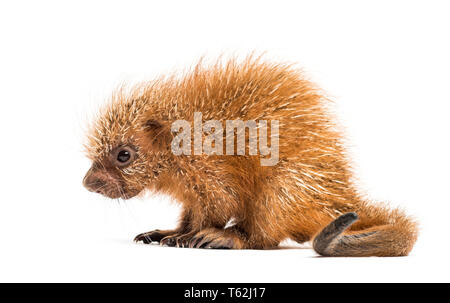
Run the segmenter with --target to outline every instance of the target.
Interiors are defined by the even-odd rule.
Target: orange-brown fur
[[[323,255],[340,256],[395,256],[408,255],[417,237],[416,224],[398,210],[389,210],[383,206],[372,205],[358,194],[351,180],[349,165],[337,130],[327,109],[328,101],[313,84],[306,80],[302,73],[289,65],[270,63],[257,58],[250,57],[240,62],[234,59],[209,66],[201,63],[180,77],[173,75],[136,86],[131,90],[120,89],[92,126],[87,147],[88,154],[96,166],[90,171],[119,181],[110,190],[126,199],[146,189],[161,192],[171,196],[184,207],[179,228],[169,231],[155,231],[139,235],[137,239],[146,242],[156,241],[179,246],[206,247],[249,248],[261,249],[275,247],[284,239],[290,238],[300,243],[311,240],[326,226],[342,214],[353,212],[360,216],[358,220],[322,250],[314,243],[316,250]],[[279,163],[274,166],[260,166],[260,156],[199,155],[176,156],[169,150],[173,135],[170,130],[171,123],[180,118],[192,122],[194,112],[201,112],[204,120],[279,120]],[[122,144],[131,144],[138,147],[136,160],[128,167],[120,169],[109,163],[108,156],[114,148]],[[236,225],[224,229],[231,218]]]

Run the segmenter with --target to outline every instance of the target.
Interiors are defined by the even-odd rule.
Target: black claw
[[[176,247],[183,248],[184,246],[184,240],[180,238],[177,238],[176,241]]]
[[[134,238],[134,242],[138,242],[142,240],[143,234],[139,234]]]
[[[197,242],[197,248],[203,248],[201,249],[206,248],[208,248],[209,244],[213,241],[205,241],[203,244],[201,240],[198,244]]]
[[[165,244],[170,247],[175,247],[176,245],[176,240],[172,237],[168,239],[167,240]]]
[[[144,233],[138,235],[134,238],[134,242],[138,242],[142,241],[144,244],[148,244],[152,243],[152,240],[149,236]]]
[[[150,237],[146,236],[144,236],[142,240],[144,242],[142,243],[148,244],[152,243],[152,241]]]
[[[203,236],[199,236],[201,237],[194,237],[191,241],[190,245],[189,246],[193,248],[198,248],[197,245],[203,238]]]

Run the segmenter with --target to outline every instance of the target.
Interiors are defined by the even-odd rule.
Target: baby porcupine
[[[111,103],[101,111],[99,119],[92,125],[86,146],[88,155],[93,163],[84,180],[85,188],[109,197],[128,199],[147,189],[170,195],[183,206],[179,225],[173,230],[156,230],[138,235],[134,240],[146,243],[157,242],[171,246],[205,248],[263,249],[277,246],[283,239],[290,238],[300,243],[312,240],[315,251],[323,256],[404,256],[410,252],[417,237],[417,225],[399,210],[390,210],[382,206],[372,205],[358,194],[350,179],[349,165],[345,157],[339,134],[326,110],[327,101],[310,82],[306,80],[299,71],[289,65],[271,63],[251,56],[241,62],[234,59],[210,65],[200,63],[182,76],[162,77],[129,90],[120,90],[113,95]],[[170,129],[175,120],[185,120],[193,124],[195,113],[201,113],[203,120],[279,121],[279,158],[275,165],[261,165],[261,155],[238,155],[174,154],[171,147],[175,134]],[[248,128],[244,137],[249,145]]]

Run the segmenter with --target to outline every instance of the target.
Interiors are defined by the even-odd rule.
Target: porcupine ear
[[[143,127],[145,134],[143,139],[145,147],[155,149],[164,149],[170,146],[170,129],[168,125],[164,121],[153,119],[148,119],[143,123]]]
[[[144,124],[144,128],[149,131],[161,128],[162,126],[162,125],[159,121],[152,119],[148,119]]]

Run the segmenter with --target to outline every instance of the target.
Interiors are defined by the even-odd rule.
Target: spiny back
[[[280,131],[280,155],[293,159],[299,158],[302,152],[307,153],[306,158],[316,153],[325,154],[340,154],[339,134],[335,132],[326,109],[326,101],[312,83],[305,79],[302,73],[290,65],[267,62],[258,57],[250,56],[244,60],[231,59],[224,62],[220,60],[214,64],[208,65],[201,62],[180,76],[174,74],[136,85],[130,89],[121,88],[114,95],[109,105],[104,108],[92,129],[88,145],[88,152],[96,156],[100,153],[106,153],[119,141],[130,140],[136,132],[142,129],[144,121],[151,119],[160,120],[169,123],[181,119],[192,121],[195,112],[201,112],[204,120],[214,119],[222,121],[235,119],[248,120],[278,120]]]

